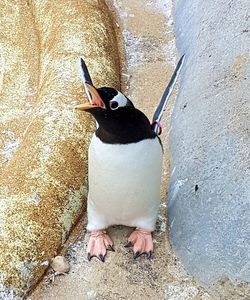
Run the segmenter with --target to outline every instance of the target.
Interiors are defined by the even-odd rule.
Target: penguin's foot
[[[105,230],[96,230],[98,231],[93,231],[90,233],[90,237],[87,248],[88,258],[89,262],[94,256],[103,262],[104,262],[107,251],[107,250],[114,251],[112,239],[110,238]]]
[[[134,258],[135,259],[142,255],[142,254],[146,254],[147,256],[147,258],[151,258],[153,251],[153,244],[152,235],[150,231],[146,231],[142,229],[138,228],[136,228],[131,234],[128,239],[128,244],[124,247],[128,247],[133,246]]]

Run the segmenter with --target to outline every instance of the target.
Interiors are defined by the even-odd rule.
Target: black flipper
[[[162,134],[161,133],[161,128],[160,121],[162,117],[162,115],[164,111],[168,100],[171,94],[173,89],[176,82],[182,66],[183,66],[184,59],[185,55],[183,55],[178,62],[174,72],[164,92],[160,102],[156,110],[155,111],[152,122],[152,130],[158,135]]]
[[[84,88],[86,94],[91,104],[92,102],[92,98],[90,93],[87,88],[86,83],[87,83],[93,86],[93,82],[89,73],[87,66],[85,62],[81,57],[80,59],[81,71]]]
[[[93,83],[87,67],[85,62],[81,57],[80,60],[81,68],[82,72],[83,82],[87,82],[89,84],[93,86]]]

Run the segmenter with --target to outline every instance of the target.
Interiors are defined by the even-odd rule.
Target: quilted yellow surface
[[[74,111],[74,106],[85,100],[81,82],[78,62],[80,56],[85,58],[94,81],[97,86],[109,85],[119,87],[119,60],[115,34],[108,10],[103,1],[43,0],[10,0],[0,2],[0,179],[0,299],[13,292],[20,295],[29,289],[41,276],[45,270],[44,261],[50,259],[61,246],[71,228],[85,208],[87,184],[87,147],[95,125],[90,116]]]

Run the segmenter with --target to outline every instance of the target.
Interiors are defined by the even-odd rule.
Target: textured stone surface
[[[250,94],[249,90],[250,82],[250,62],[249,58],[250,48],[250,20],[249,13],[250,5],[248,0],[236,1],[222,1],[218,3],[214,1],[190,0],[177,0],[176,7],[175,23],[177,44],[180,53],[186,53],[186,59],[181,77],[179,94],[176,102],[172,119],[170,137],[170,145],[172,160],[172,170],[168,208],[171,239],[175,249],[189,272],[194,275],[205,284],[209,285],[224,277],[234,280],[250,282],[250,159],[249,155],[250,135]]]
[[[0,5],[0,25],[1,29],[0,42],[0,112],[1,116],[0,131],[0,278],[0,299],[9,299],[15,294],[23,294],[40,278],[46,267],[42,262],[52,257],[64,241],[72,226],[77,220],[85,208],[86,185],[87,155],[88,142],[94,125],[89,116],[75,112],[73,107],[85,97],[82,91],[78,62],[79,56],[85,56],[94,80],[98,85],[110,85],[119,87],[119,63],[115,36],[112,23],[106,7],[102,1],[75,1],[63,0],[51,1],[47,0],[21,1],[2,1]]]

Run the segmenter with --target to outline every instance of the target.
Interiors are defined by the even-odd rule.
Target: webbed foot
[[[134,258],[135,259],[142,255],[142,254],[146,254],[147,256],[147,258],[151,258],[153,251],[153,244],[152,235],[150,231],[146,231],[142,229],[138,228],[136,228],[131,234],[128,239],[128,244],[124,247],[128,247],[133,246]]]
[[[107,250],[114,251],[112,239],[110,238],[105,230],[96,230],[98,231],[93,231],[90,233],[90,237],[87,248],[88,258],[89,262],[94,256],[103,262],[104,262],[107,251]]]

